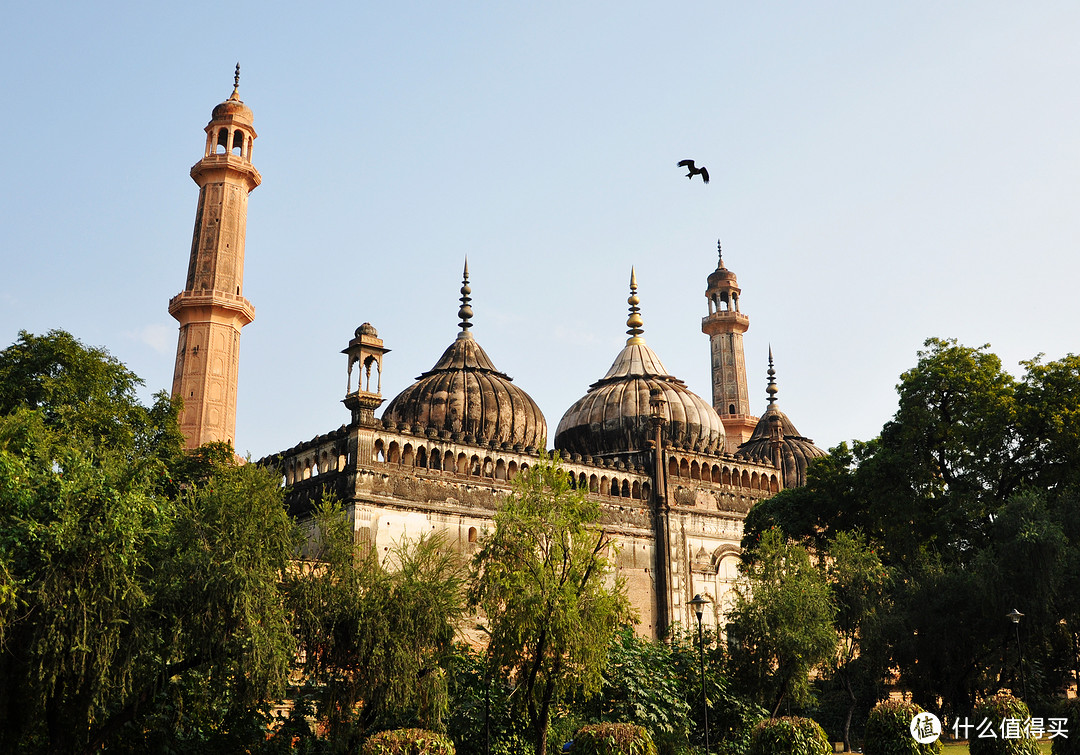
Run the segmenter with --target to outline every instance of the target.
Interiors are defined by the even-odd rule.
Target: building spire
[[[238,89],[239,85],[240,75],[240,64],[241,63],[237,62],[235,67],[234,80],[234,88],[232,93],[229,99],[239,101]]]
[[[464,266],[462,286],[460,290],[461,296],[461,306],[459,309],[458,315],[461,320],[459,324],[462,330],[458,337],[461,338],[471,339],[472,335],[468,331],[472,326],[470,321],[473,316],[473,312],[470,305],[471,297],[471,289],[468,284],[469,276],[467,259],[466,255]]]
[[[627,342],[628,345],[636,343],[644,343],[644,339],[640,338],[643,331],[643,319],[640,313],[640,299],[637,294],[637,285],[635,269],[632,266],[630,282],[630,295],[627,301],[629,305],[629,315],[626,323],[628,328],[627,333],[630,337]]]
[[[770,343],[769,348],[769,358],[767,374],[768,376],[768,384],[766,390],[768,403],[771,407],[777,401],[776,396],[778,389],[775,380],[775,374],[772,350]]]
[[[717,240],[718,262],[718,269],[724,269],[724,264],[723,264],[721,243],[720,239]]]

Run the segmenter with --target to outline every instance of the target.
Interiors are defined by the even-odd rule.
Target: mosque
[[[717,266],[707,279],[702,330],[709,337],[713,384],[711,405],[669,372],[645,340],[635,274],[630,274],[626,344],[603,375],[563,414],[554,433],[531,396],[498,368],[474,336],[467,262],[460,291],[459,333],[429,370],[387,403],[380,386],[383,361],[389,351],[371,323],[360,324],[345,347],[348,423],[257,462],[280,470],[290,511],[302,518],[322,493],[332,490],[346,506],[358,541],[387,552],[399,539],[437,530],[466,554],[474,552],[501,498],[513,490],[513,479],[546,454],[557,452],[576,486],[601,503],[603,528],[618,545],[616,563],[639,617],[638,633],[659,636],[674,622],[695,623],[688,600],[698,593],[711,600],[705,621],[721,625],[735,578],[744,517],[753,505],[785,488],[805,484],[808,461],[825,453],[800,433],[778,406],[771,351],[767,387],[768,408],[760,418],[751,414],[743,346],[750,319],[740,309],[741,288],[719,254]],[[239,65],[231,96],[212,110],[203,156],[190,171],[200,190],[185,290],[169,301],[169,311],[180,323],[172,395],[184,399],[180,422],[189,447],[234,439],[240,330],[254,319],[254,308],[242,294],[247,198],[262,180],[252,161],[254,113],[239,98]]]

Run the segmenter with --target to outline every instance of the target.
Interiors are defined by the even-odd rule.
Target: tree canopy
[[[598,525],[599,505],[571,485],[569,475],[555,462],[540,458],[535,465],[515,478],[515,493],[502,501],[495,515],[495,530],[486,536],[475,560],[476,573],[470,601],[481,608],[488,621],[492,663],[517,682],[511,701],[522,720],[527,720],[537,755],[544,755],[552,706],[576,689],[587,695],[600,690],[608,648],[616,629],[630,618],[628,601],[621,584],[614,577],[608,554],[610,542]]]
[[[302,681],[293,694],[311,705],[297,708],[292,725],[306,731],[305,717],[315,718],[344,750],[355,751],[364,735],[396,725],[443,730],[448,710],[446,666],[464,608],[465,562],[436,535],[396,544],[384,564],[375,550],[353,538],[352,523],[340,505],[330,501],[317,509],[314,519],[316,534],[305,559],[296,563],[286,576],[287,602],[301,653]]]
[[[957,716],[969,714],[977,696],[1003,688],[1020,688],[1013,628],[1003,617],[1014,607],[1026,615],[1022,628],[1026,656],[1041,660],[1026,669],[1029,685],[1045,696],[1060,688],[1076,662],[1071,655],[1072,632],[1079,628],[1076,567],[1080,560],[1080,357],[1072,355],[1051,362],[1039,357],[1021,363],[1020,377],[1011,376],[986,346],[970,348],[951,340],[929,339],[915,366],[900,377],[898,410],[876,440],[832,449],[828,458],[812,466],[806,487],[784,492],[754,508],[746,520],[744,544],[748,549],[773,525],[798,542],[824,552],[840,533],[859,530],[891,576],[874,627],[888,664],[900,670],[899,680],[925,708],[940,709]]]
[[[138,722],[166,690],[191,674],[201,675],[204,694],[244,708],[283,690],[294,644],[285,621],[279,581],[297,541],[274,477],[264,470],[227,464],[208,476],[201,465],[184,465],[175,407],[160,393],[151,407],[141,406],[134,392],[140,380],[103,350],[85,348],[67,333],[53,332],[42,338],[21,333],[19,342],[0,353],[0,561],[4,586],[0,625],[0,747],[20,751],[88,752],[116,739],[126,724]]]
[[[837,637],[834,625],[836,610],[832,594],[823,574],[814,565],[806,549],[788,541],[777,528],[765,532],[752,551],[752,558],[744,559],[740,567],[741,578],[736,588],[736,605],[731,614],[728,632],[735,678],[741,689],[776,716],[784,699],[790,696],[795,704],[806,704],[810,699],[809,673],[832,655],[836,647]]]

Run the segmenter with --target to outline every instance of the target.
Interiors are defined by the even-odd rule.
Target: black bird
[[[689,172],[686,177],[691,180],[694,175],[698,175],[700,174],[705,184],[709,184],[709,175],[707,169],[703,166],[700,168],[695,167],[695,164],[693,160],[687,159],[679,162],[677,166],[687,168]]]

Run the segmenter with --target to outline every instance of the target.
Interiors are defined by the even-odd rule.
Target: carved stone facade
[[[739,461],[728,455],[707,455],[670,447],[664,450],[664,472],[657,483],[652,451],[604,458],[572,455],[562,463],[581,488],[602,505],[604,528],[618,544],[617,566],[639,616],[638,632],[652,636],[673,620],[688,624],[695,620],[685,602],[698,593],[716,599],[712,623],[720,619],[734,577],[745,514],[756,503],[780,490],[780,476],[773,466]],[[258,462],[280,469],[291,512],[304,517],[318,497],[331,490],[347,505],[357,538],[386,554],[399,539],[439,530],[463,552],[471,555],[484,531],[490,528],[499,498],[512,492],[512,479],[535,463],[538,456],[507,448],[468,444],[400,428],[374,418],[370,423],[352,423]],[[656,571],[661,556],[655,551],[657,520],[669,530],[669,616],[657,616]]]
[[[687,602],[697,593],[713,600],[709,624],[720,624],[731,603],[744,517],[754,504],[775,494],[784,486],[783,470],[770,459],[741,459],[725,450],[724,425],[712,407],[670,374],[644,340],[636,278],[632,276],[628,341],[606,375],[563,415],[553,442],[574,485],[601,504],[603,527],[617,545],[616,563],[639,617],[638,632],[652,636],[662,635],[672,623],[695,621]],[[513,492],[513,479],[550,452],[534,446],[546,435],[546,423],[532,399],[496,367],[472,334],[472,309],[466,269],[460,312],[462,330],[433,367],[391,401],[379,419],[374,414],[383,401],[379,386],[352,389],[351,371],[357,362],[380,368],[386,350],[373,325],[362,324],[348,347],[349,391],[344,400],[352,419],[339,429],[258,462],[279,469],[292,513],[303,518],[319,497],[331,491],[347,506],[357,538],[385,554],[401,539],[438,530],[466,554],[472,553],[491,523],[500,498]]]
[[[531,397],[494,363],[475,338],[467,264],[461,289],[460,332],[431,368],[389,402],[381,416],[383,360],[389,352],[370,323],[359,326],[343,351],[347,360],[345,405],[350,420],[339,428],[259,461],[278,470],[291,512],[306,517],[319,497],[333,492],[347,507],[357,539],[386,554],[398,540],[437,530],[465,553],[474,553],[501,499],[512,492],[514,478],[556,450],[575,485],[602,506],[602,526],[617,544],[616,564],[639,616],[638,632],[657,637],[674,622],[689,624],[695,620],[687,602],[698,593],[713,600],[706,621],[718,626],[730,605],[745,515],[753,505],[804,479],[806,462],[821,452],[803,437],[786,438],[795,428],[775,407],[770,358],[770,409],[760,420],[750,414],[742,340],[750,321],[739,309],[740,288],[721,259],[706,288],[708,311],[701,328],[709,335],[714,384],[712,406],[669,372],[645,340],[636,276],[631,272],[627,342],[608,370],[563,416],[554,435],[554,450],[545,449],[549,423]],[[181,424],[190,447],[234,438],[240,329],[255,317],[242,292],[247,195],[262,179],[251,163],[254,117],[235,92],[212,112],[204,156],[190,172],[201,188],[186,289],[170,302],[169,311],[181,322],[173,393],[186,401]]]

